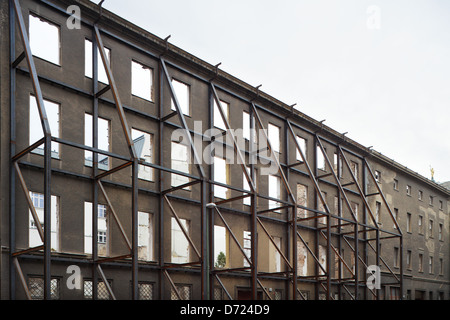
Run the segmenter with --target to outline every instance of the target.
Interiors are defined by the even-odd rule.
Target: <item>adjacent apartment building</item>
[[[1,107],[0,172],[0,271],[1,299],[255,299],[273,300],[450,299],[449,190],[379,153],[368,148],[252,86],[177,47],[87,0],[11,0],[0,2],[0,103]]]

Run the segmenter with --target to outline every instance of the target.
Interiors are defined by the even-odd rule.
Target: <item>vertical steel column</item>
[[[338,283],[337,287],[339,300],[343,299],[342,298],[342,287],[341,285],[342,279],[341,275],[343,270],[341,261],[339,259],[338,266],[338,275],[337,280],[338,278]],[[342,255],[342,237],[341,233],[342,229],[341,223],[342,223],[341,219],[338,219],[338,225],[337,229],[338,237],[338,250],[340,255]],[[338,185],[337,192],[338,202],[337,200],[338,208],[338,215],[339,217],[343,217],[342,203],[341,198],[341,189]],[[340,178],[342,173],[341,170],[341,157],[338,149],[337,152],[337,176],[336,178],[338,182]]]
[[[403,266],[403,238],[401,235],[399,238],[399,243],[400,249],[399,247],[400,261],[400,279],[399,277],[400,283],[400,300],[403,300],[403,296],[404,288],[403,283],[404,279]]]
[[[16,154],[16,117],[15,104],[16,82],[16,71],[12,64],[15,60],[15,17],[13,1],[9,0],[9,17],[10,31],[9,35],[10,55],[10,142],[10,159]],[[16,248],[15,230],[16,218],[16,190],[15,169],[13,161],[10,161],[10,193],[9,202],[10,200],[9,223],[9,245],[10,249],[9,264],[9,296],[11,300],[15,300],[16,296],[16,273],[14,263],[14,259],[12,255]]]
[[[363,244],[362,242],[363,248],[362,247],[363,253],[363,259],[365,264],[367,265],[368,261],[367,248],[367,228],[363,225]],[[368,186],[367,174],[366,173],[367,168],[364,160],[362,168],[363,189],[363,193],[365,197],[367,196]],[[367,226],[367,215],[366,208],[367,207],[363,206],[363,222],[365,226],[366,224]],[[367,300],[368,296],[368,290],[367,286],[364,286],[364,300]],[[365,272],[362,273],[365,274]]]
[[[257,223],[256,219],[257,215],[257,198],[255,176],[255,170],[254,161],[250,161],[250,174],[252,178],[253,182],[255,182],[251,197],[251,238],[251,253],[252,257],[251,272],[251,279],[252,299],[256,300],[257,298],[257,240],[256,242]],[[255,114],[254,108],[250,108],[249,112],[250,122],[250,139],[249,144],[250,154],[253,158],[254,152],[259,148],[254,145],[254,141],[256,132]],[[250,188],[252,188],[251,184],[249,183]]]
[[[162,193],[164,186],[164,176],[165,172],[159,169],[159,221],[158,227],[159,233],[158,255],[159,265],[159,299],[163,300],[164,296],[164,269],[163,271],[164,263],[164,199]],[[158,140],[159,144],[158,151],[158,163],[162,168],[163,164],[163,142],[164,121],[161,121],[163,114],[163,96],[164,88],[162,80],[164,76],[161,64],[159,64],[159,77],[158,81],[159,85],[159,97],[158,114],[159,122],[158,131],[159,135]]]
[[[93,168],[93,178],[92,195],[93,199],[92,203],[92,296],[93,300],[97,300],[98,296],[98,282],[97,271],[98,249],[98,185],[95,178],[98,174],[98,152],[92,152],[93,162],[92,164]],[[93,130],[92,141],[93,148],[98,149],[98,98],[96,94],[98,91],[98,56],[97,52],[98,48],[96,40],[95,42],[95,33],[93,30],[92,35],[92,52],[93,62],[92,79],[93,97],[94,95],[93,102],[92,129]]]
[[[318,160],[317,151],[318,139],[316,135],[315,135],[313,140],[314,142],[313,154],[314,168],[314,178],[317,182],[318,172]],[[317,217],[314,221],[315,234],[314,255],[319,258],[319,234],[320,230],[318,228],[318,220]],[[315,270],[314,271],[316,276],[315,289],[315,295],[317,301],[319,297],[319,280],[318,282],[319,268],[317,262],[314,266]],[[314,194],[314,209],[318,211],[318,195],[321,191],[316,190]],[[315,211],[315,216],[319,215]]]
[[[215,255],[214,244],[214,238],[215,232],[214,228],[215,218],[215,213],[214,209],[207,208],[209,219],[209,226],[208,224],[209,232],[209,256],[210,270],[214,270],[215,266],[215,262],[214,259]],[[214,100],[213,95],[212,88],[210,85],[208,88],[208,125],[207,123],[209,129],[213,128],[213,108],[214,104],[213,103]],[[214,203],[213,183],[209,183],[205,188],[207,188],[207,194],[205,194],[205,198],[208,199],[209,203]],[[214,168],[213,155],[209,152],[209,163],[211,163],[209,175],[209,180],[214,182]],[[210,300],[214,300],[214,277],[212,272],[209,279],[210,289]]]
[[[292,300],[297,300],[297,269],[298,265],[297,256],[297,212],[296,202],[294,202],[294,206],[292,208],[292,212],[290,217],[288,209],[287,217],[288,221],[290,221],[287,225],[287,258],[290,259],[292,254],[292,266],[291,275],[287,274],[286,289],[286,297],[289,298],[289,287],[290,281],[289,277],[292,277]],[[289,164],[290,153],[289,152],[289,139],[288,124],[286,119],[285,124],[285,163]],[[290,173],[290,170],[291,169],[287,168],[286,173],[286,178],[289,184]]]
[[[132,300],[138,300],[138,237],[138,167],[138,159],[134,157],[132,167],[132,242],[132,249],[131,247],[132,255]]]
[[[44,300],[51,300],[51,135],[45,135],[44,154]]]
[[[201,190],[201,240],[201,250],[202,266],[201,275],[202,279],[201,283],[202,289],[201,300],[210,300],[210,288],[209,284],[210,278],[210,262],[209,255],[210,247],[209,236],[210,227],[206,206],[206,187],[207,187],[205,179],[202,180],[200,184]]]

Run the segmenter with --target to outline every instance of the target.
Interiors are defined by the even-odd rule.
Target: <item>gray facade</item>
[[[86,0],[22,0],[0,2],[0,101],[1,105],[0,178],[1,299],[230,299],[450,299],[449,190],[343,135],[236,78]],[[34,54],[35,69],[26,59],[36,46],[30,24],[35,17],[46,27],[57,32],[57,63]],[[217,127],[213,106],[220,100],[225,107],[221,119],[229,129],[268,129],[269,136],[258,130],[257,145],[252,144],[253,134],[242,140],[238,132],[224,134]],[[133,62],[145,67],[148,97],[143,98],[134,93]],[[68,29],[66,8],[75,3],[81,10],[81,28]],[[380,289],[367,287],[368,269],[370,265],[380,266]],[[67,284],[72,272],[71,265],[81,271],[81,289],[74,288]],[[95,80],[101,80],[101,69],[108,55],[110,64],[106,71],[108,86]],[[219,168],[219,161],[227,154],[234,160]],[[49,117],[39,116],[40,97]],[[51,127],[48,135],[34,133],[47,126]],[[247,176],[238,160],[241,156],[248,168]],[[186,129],[190,133],[180,139],[180,129]],[[42,138],[43,146],[28,147]],[[224,260],[218,261],[218,250],[224,253]],[[97,45],[104,50],[100,55],[95,55]],[[15,10],[23,17],[24,30]],[[185,88],[187,96],[176,95]],[[214,155],[207,147],[216,146]],[[94,47],[86,51],[89,41]]]

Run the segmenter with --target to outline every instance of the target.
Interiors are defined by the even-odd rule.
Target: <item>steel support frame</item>
[[[101,179],[128,166],[132,166],[132,238],[131,245],[122,229],[121,233],[131,251],[130,255],[132,259],[132,299],[138,299],[137,221],[138,186],[137,171],[138,165],[147,165],[159,171],[159,182],[160,238],[159,255],[160,287],[159,298],[163,298],[164,289],[163,278],[167,278],[179,298],[181,298],[169,274],[167,269],[175,269],[173,264],[165,264],[162,246],[164,238],[163,221],[164,201],[172,210],[169,198],[164,193],[162,173],[167,172],[183,174],[163,167],[162,147],[158,154],[158,165],[144,163],[137,158],[126,119],[125,112],[118,95],[116,85],[104,51],[101,36],[102,32],[109,36],[114,36],[107,31],[101,30],[95,25],[91,26],[93,30],[93,58],[93,120],[93,147],[77,146],[72,143],[51,136],[49,124],[47,120],[37,73],[35,68],[23,22],[23,17],[20,9],[19,0],[10,0],[10,42],[11,48],[10,53],[11,71],[10,75],[11,85],[11,142],[10,150],[11,154],[10,199],[10,243],[11,249],[10,280],[15,279],[17,273],[28,297],[30,297],[20,266],[18,259],[20,255],[43,249],[45,298],[50,299],[50,263],[52,259],[50,251],[50,215],[51,157],[50,143],[54,141],[87,150],[93,151],[94,160],[92,181],[93,187],[93,235],[96,235],[97,223],[98,186],[102,189],[102,193],[107,197],[102,186]],[[276,246],[264,225],[259,214],[264,213],[256,211],[256,202],[258,197],[269,198],[256,191],[253,184],[254,174],[254,166],[250,163],[250,175],[245,168],[245,161],[241,162],[244,174],[251,189],[251,192],[242,190],[243,196],[228,201],[241,199],[249,194],[251,198],[250,212],[252,239],[252,258],[250,262],[252,297],[257,299],[257,285],[261,287],[266,294],[270,298],[259,278],[267,278],[267,273],[258,275],[257,264],[257,233],[259,225],[280,254],[288,267],[286,274],[287,288],[292,283],[292,299],[304,298],[297,286],[298,281],[303,281],[297,274],[297,238],[303,240],[299,231],[305,228],[297,218],[297,205],[295,197],[289,186],[289,173],[300,171],[293,166],[305,164],[309,172],[303,173],[309,177],[315,186],[317,199],[315,208],[306,208],[315,213],[315,218],[326,217],[326,234],[316,225],[315,229],[318,235],[324,236],[327,242],[327,263],[326,268],[321,266],[316,256],[317,250],[308,249],[315,259],[318,266],[325,274],[321,275],[315,274],[314,281],[323,287],[327,292],[327,299],[332,299],[331,292],[331,285],[337,283],[339,290],[343,289],[350,293],[345,284],[347,279],[340,279],[332,279],[330,272],[331,260],[331,249],[335,251],[341,262],[349,268],[339,253],[342,239],[351,247],[346,237],[341,232],[341,222],[343,221],[354,225],[354,235],[353,240],[357,243],[352,250],[355,254],[356,274],[353,274],[352,280],[355,287],[354,298],[358,298],[358,290],[359,284],[357,266],[359,259],[364,265],[367,260],[367,256],[361,258],[358,252],[358,242],[361,241],[365,249],[366,243],[375,253],[378,266],[380,260],[384,263],[398,281],[403,292],[402,280],[403,276],[402,259],[400,259],[400,277],[396,276],[379,255],[380,232],[384,232],[375,224],[375,228],[370,228],[366,221],[360,225],[356,216],[356,221],[346,221],[340,217],[332,215],[320,191],[319,184],[325,178],[312,171],[294,136],[293,137],[298,151],[302,154],[303,162],[288,165],[289,155],[286,151],[286,165],[281,165],[276,156],[272,159],[276,164],[287,194],[288,200],[284,207],[291,213],[287,221],[282,222],[287,225],[287,233],[291,236],[286,256],[281,249]],[[16,69],[23,58],[27,58],[30,74],[37,99],[39,112],[44,133],[44,194],[46,206],[44,210],[45,222],[43,234],[45,245],[15,253],[15,175],[21,175],[19,164],[19,158],[33,150],[35,146],[31,146],[16,154],[15,143],[16,130],[15,125],[15,95]],[[157,57],[160,63],[159,74],[159,129],[159,146],[163,145],[163,135],[165,123],[174,126],[167,121],[177,113],[182,127],[186,130],[188,139],[194,155],[197,160],[199,177],[184,175],[196,180],[191,183],[201,183],[200,205],[202,212],[201,226],[202,238],[201,250],[194,249],[200,259],[198,263],[201,267],[202,299],[213,298],[213,284],[215,279],[224,288],[227,295],[231,300],[231,296],[220,279],[217,272],[211,268],[213,256],[213,217],[215,212],[225,221],[218,207],[221,203],[217,202],[213,210],[206,208],[206,197],[208,184],[210,193],[215,183],[213,177],[207,178],[199,161],[191,137],[192,131],[188,128],[172,86],[166,63],[182,71],[197,77],[186,70],[173,63],[167,62],[161,55]],[[117,167],[99,175],[97,165],[99,153],[114,157],[112,153],[103,151],[98,149],[97,131],[98,123],[98,105],[101,94],[109,90],[113,91],[114,103],[118,111],[130,153],[129,158],[116,155],[118,159],[130,161],[127,165]],[[209,80],[200,79],[210,84],[212,100],[215,100],[227,129],[231,129],[221,107],[216,89],[219,89],[231,94],[242,100],[247,101],[249,105],[252,133],[257,125],[264,130],[258,111],[282,118],[278,115],[263,107],[256,105],[254,101],[241,97]],[[114,295],[99,264],[103,263],[98,258],[96,237],[93,236],[93,247],[92,264],[94,299],[96,298],[97,283],[97,272],[105,283],[110,294],[114,299]],[[97,44],[100,50],[101,58],[107,72],[110,84],[98,92],[97,57],[96,52]],[[171,96],[174,101],[177,110],[171,114],[163,116],[163,77],[167,80]],[[15,56],[15,25],[14,14],[16,14],[25,50],[16,60]],[[288,147],[288,135],[293,132],[293,127],[311,134],[311,131],[285,119],[285,140]],[[370,243],[371,239],[359,239],[359,224],[363,229],[363,233],[376,231],[376,244],[375,249]],[[322,141],[336,145],[340,153],[345,158],[344,152],[355,155],[352,151],[315,134],[316,141],[320,146]],[[349,191],[342,186],[335,174],[338,193],[339,212],[342,213],[341,196]],[[359,193],[365,205],[364,207],[374,219],[366,199],[369,195],[359,187]],[[362,158],[363,164],[370,177],[375,181],[375,178],[365,158]],[[378,190],[395,224],[396,222],[380,188],[376,183]],[[14,281],[10,281],[10,295],[14,300],[16,290]],[[331,219],[338,219],[337,232],[331,232]],[[398,227],[399,234],[394,234],[393,237],[398,237],[400,242],[400,255],[402,255],[402,234]],[[244,159],[234,139],[233,146],[240,159]],[[337,237],[339,245],[337,250],[331,243],[332,236]],[[320,202],[324,207],[326,212],[319,212],[316,205]],[[113,257],[102,260],[105,264],[117,260]],[[264,136],[267,140],[270,154],[274,155],[267,135]],[[334,171],[325,152],[324,155],[332,173]],[[22,188],[26,194],[27,189],[22,176],[21,183]],[[113,213],[112,204],[108,200],[107,203]],[[322,278],[326,278],[326,288],[323,284]],[[151,53],[143,49],[135,47],[145,53]],[[116,221],[120,227],[120,222],[114,214]],[[48,5],[55,7],[46,1],[42,2]],[[210,103],[210,115],[212,112],[212,103]],[[214,199],[211,194],[210,203]],[[190,245],[195,247],[191,239]],[[350,211],[354,214],[347,201]],[[232,233],[231,227],[227,230]],[[117,37],[120,42],[124,40]],[[353,175],[356,185],[358,183]],[[363,253],[367,255],[366,248]],[[255,151],[250,149],[250,154]],[[169,192],[176,191],[168,189]],[[229,270],[231,273],[236,270]],[[171,210],[175,216],[175,211]],[[207,214],[209,209],[211,214]],[[185,234],[189,240],[189,235]]]

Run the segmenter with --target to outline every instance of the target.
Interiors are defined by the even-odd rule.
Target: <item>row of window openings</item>
[[[190,252],[189,243],[183,232],[182,226],[189,235],[190,225],[188,220],[184,219],[180,219],[181,227],[173,217],[171,223],[171,261],[174,263],[188,263]],[[143,212],[138,212],[138,254],[140,260],[151,261],[154,259],[153,252],[153,219],[152,214]],[[98,230],[97,239],[99,256],[109,256],[109,223],[106,205],[98,204],[98,211],[97,226]],[[215,252],[215,266],[222,267],[226,264],[227,238],[225,227],[215,226],[214,230],[215,234],[214,248]],[[60,252],[59,233],[59,221],[60,217],[59,206],[59,198],[56,196],[51,196],[51,240],[52,250]],[[84,202],[84,252],[87,254],[92,254],[92,203]],[[35,247],[43,244],[41,240],[32,215],[30,210],[29,217],[29,247]],[[39,193],[29,192],[40,223],[43,228],[44,195]],[[251,235],[248,231],[243,233],[243,247],[249,259],[251,258]],[[275,265],[279,266],[281,262],[278,252]],[[276,243],[281,244],[281,238],[275,238]],[[247,259],[244,258],[244,265],[248,266]]]
[[[32,276],[28,278],[28,286],[31,298],[34,300],[44,300],[44,278],[42,277]],[[181,284],[175,283],[176,292],[171,286],[170,300],[178,300],[179,296],[183,300],[192,300],[192,285],[188,284]],[[154,284],[147,282],[138,282],[138,300],[154,300]],[[99,280],[97,284],[97,300],[110,300],[111,297],[103,280]],[[56,300],[60,299],[60,278],[51,278],[51,299]],[[89,300],[93,298],[93,280],[83,280],[83,298]],[[224,289],[215,286],[214,291],[214,300],[221,300],[225,299]],[[275,289],[272,294],[274,300],[281,300],[283,295],[283,290],[279,290]],[[108,280],[109,287],[112,287],[112,281]]]
[[[28,287],[30,295],[33,300],[44,300],[44,277],[30,276],[28,279]],[[153,300],[153,290],[154,286],[153,283],[139,282],[138,285],[138,300]],[[52,278],[50,284],[50,296],[52,300],[56,300],[60,299],[60,278]],[[102,280],[99,280],[97,284],[97,300],[107,300],[111,299],[110,295],[105,284]],[[83,280],[83,299],[92,299],[93,291],[93,284],[92,280]],[[112,281],[108,280],[109,286],[112,286]]]
[[[139,157],[148,163],[152,163],[153,147],[153,135],[133,128],[131,131],[134,144]],[[186,173],[189,173],[189,147],[181,143],[172,142],[172,169]],[[29,133],[30,145],[38,141],[43,137],[41,125],[38,119],[38,109],[35,97],[30,96],[30,129]],[[98,149],[105,151],[109,151],[110,147],[110,121],[99,117],[98,122]],[[55,103],[45,100],[45,107],[53,136],[59,137],[59,105]],[[214,169],[215,181],[225,184],[229,184],[228,177],[228,166],[225,159],[214,156]],[[93,138],[92,125],[93,119],[92,115],[85,113],[85,125],[84,144],[89,147],[92,147],[92,136]],[[278,199],[280,198],[280,177],[269,175],[269,194]],[[138,178],[151,181],[153,180],[153,170],[149,166],[139,165]],[[172,174],[172,186],[177,186],[188,182],[190,179],[182,175]],[[109,157],[99,153],[98,163],[99,169],[108,170],[109,166]],[[227,188],[216,186],[215,189],[217,198],[227,198]],[[85,166],[92,166],[93,160],[93,153],[90,151],[85,151]],[[59,158],[59,144],[55,142],[51,142],[52,157]],[[43,146],[41,145],[34,150],[34,153],[43,154]],[[244,187],[247,191],[250,189],[243,173]],[[245,198],[244,203],[249,205],[250,198]],[[271,208],[277,204],[272,201]]]
[[[42,300],[44,297],[44,278],[33,276],[28,278],[28,286],[32,300]],[[154,287],[153,283],[148,283],[140,282],[138,285],[138,300],[153,300],[154,295],[153,293]],[[184,284],[175,284],[176,289],[183,300],[188,300],[192,299],[192,286]],[[60,278],[51,278],[51,299],[54,300],[60,299]],[[110,296],[103,281],[99,279],[97,286],[97,300],[109,300]],[[92,299],[93,291],[93,284],[92,280],[83,280],[83,299]],[[394,287],[390,287],[390,300],[398,300],[400,296],[400,288]],[[224,300],[224,289],[215,287],[214,290],[214,300]],[[274,290],[273,300],[282,300],[282,290]],[[178,296],[173,288],[171,288],[171,300],[178,300]],[[302,296],[308,300],[309,300],[309,291],[301,291]],[[438,300],[444,300],[444,294],[441,290],[438,294]],[[407,289],[407,300],[411,300],[411,291]],[[325,300],[325,294],[321,293],[319,299]],[[339,299],[338,293],[335,294],[335,299]],[[432,298],[432,293],[430,290],[430,301]],[[108,280],[110,286],[112,285],[112,281]],[[345,294],[344,292],[342,299],[345,300]],[[430,263],[432,266],[432,261]]]
[[[406,194],[409,196],[413,195],[412,194],[412,188],[410,185],[406,185]],[[397,179],[396,179],[394,179],[393,185],[393,189],[397,191],[400,189],[398,189],[399,183]],[[423,196],[423,192],[422,190],[418,190],[418,200],[423,201],[424,197]],[[434,196],[430,195],[429,198],[429,205],[432,206],[434,205]],[[439,200],[439,210],[443,210],[443,201],[441,200]]]
[[[171,223],[171,262],[176,263],[189,263],[190,251],[189,243],[183,232],[182,226],[189,235],[190,225],[188,220],[180,219],[181,227],[173,217]],[[139,259],[147,261],[153,261],[153,230],[152,215],[144,212],[138,212],[138,251]],[[215,267],[222,268],[229,264],[228,251],[228,236],[225,227],[215,225],[214,230],[214,239]],[[99,204],[98,209],[98,252],[100,256],[109,256],[108,233],[108,219],[106,206]],[[57,196],[51,196],[51,217],[52,221],[51,232],[52,249],[59,252],[59,240],[58,231],[59,217],[58,200]],[[92,254],[92,203],[85,201],[85,223],[84,250],[86,254]],[[281,272],[282,265],[281,256],[274,246],[270,243],[269,252],[271,259],[269,267],[271,272]],[[298,242],[299,274],[304,276],[308,275],[307,266],[307,252],[304,243]],[[243,231],[243,249],[246,257],[243,257],[243,266],[249,268],[251,259],[251,232]],[[30,195],[37,212],[40,221],[43,221],[43,206],[44,202],[43,195],[31,192]],[[30,211],[30,248],[42,244],[34,224],[34,221]],[[326,264],[326,254],[325,247],[319,245],[319,260],[323,268]],[[394,266],[398,267],[399,249],[394,247]],[[411,270],[411,251],[407,251],[406,264]],[[419,271],[423,273],[423,254],[419,254]],[[278,248],[281,248],[282,238],[273,236],[274,241]],[[440,275],[443,271],[443,260],[440,258]],[[439,238],[442,236],[442,224],[440,224]],[[430,269],[434,258],[430,257]],[[323,270],[319,271],[323,274]]]

